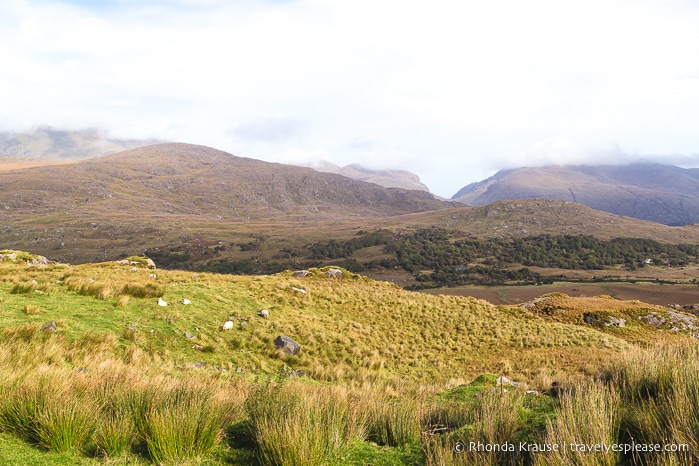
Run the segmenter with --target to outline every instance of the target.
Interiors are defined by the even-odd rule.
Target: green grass
[[[111,263],[64,267],[31,267],[3,262],[0,273],[0,435],[22,445],[16,464],[31,464],[38,453],[49,464],[65,461],[146,464],[477,464],[515,464],[511,458],[493,454],[454,455],[454,442],[589,441],[624,441],[629,438],[687,444],[699,452],[699,404],[696,377],[699,355],[695,341],[680,333],[639,323],[625,330],[591,326],[579,318],[591,309],[632,317],[660,309],[638,302],[621,302],[607,298],[574,299],[564,295],[551,296],[546,308],[497,307],[471,298],[423,295],[345,272],[342,280],[331,280],[318,271],[303,279],[284,273],[275,276],[245,277],[161,271],[152,279],[150,270]],[[544,395],[526,395],[526,385],[545,390],[554,380],[573,390],[559,401]],[[274,349],[273,340],[279,335],[289,335],[303,346],[299,355],[289,356]],[[155,295],[124,294],[125,287],[159,289],[168,306],[159,306]],[[496,386],[500,374],[522,383],[518,388]],[[695,453],[672,456],[679,465],[696,463]],[[527,460],[556,465],[562,458],[540,455]],[[618,457],[590,457],[588,461],[612,464]],[[49,320],[57,323],[56,334],[40,330]],[[223,332],[221,324],[232,318],[234,329]],[[678,346],[653,347],[658,341],[674,341]],[[269,320],[257,316],[262,308],[271,310]],[[584,411],[590,405],[605,407],[595,414]],[[290,380],[288,373],[302,369],[302,377]],[[643,351],[633,340],[654,348]]]

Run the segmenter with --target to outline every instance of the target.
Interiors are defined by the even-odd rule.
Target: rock
[[[291,289],[292,290],[303,294],[307,294],[307,291],[304,289],[297,288],[292,286]]]
[[[55,321],[50,321],[52,322],[45,323],[42,327],[42,331],[52,333],[54,333],[58,331],[57,323],[56,325]]]
[[[641,320],[646,320],[647,323],[651,325],[657,326],[661,326],[665,323],[667,319],[661,316],[659,317],[654,311],[650,314],[645,316],[639,316],[638,319]]]
[[[125,260],[122,260],[116,261],[117,264],[122,265],[127,265],[127,266],[129,265],[129,261],[124,259]]]
[[[307,276],[310,272],[311,271],[305,270],[297,270],[293,272],[293,277],[302,278]]]
[[[332,268],[327,271],[323,273],[330,278],[338,279],[342,278],[342,270],[334,268]]]
[[[515,387],[519,386],[519,382],[514,382],[507,378],[508,377],[501,376],[496,379],[496,384],[497,386],[508,385]]]
[[[149,277],[147,278],[153,279],[157,279],[157,275],[155,274],[149,274]]]
[[[205,362],[193,362],[187,364],[187,367],[196,368],[203,368],[207,366],[207,363]]]
[[[196,335],[195,335],[185,332],[184,334],[185,338],[190,339],[196,338]]]
[[[559,398],[563,393],[563,389],[558,382],[553,382],[549,390],[549,396],[553,397],[554,398]]]
[[[262,309],[259,314],[262,318],[268,319],[269,317],[269,310],[265,309]]]
[[[303,376],[307,373],[306,372],[305,370],[298,369],[300,370],[291,371],[289,374],[289,377],[292,378],[298,378]]]
[[[197,344],[196,344],[192,346],[192,348],[199,351],[203,351],[204,347],[204,346]]]
[[[163,307],[168,305],[168,303],[161,298],[158,298],[158,305]]]
[[[191,303],[191,301],[185,298],[182,298],[181,301],[182,304],[185,305],[190,305]]]
[[[618,318],[611,316],[609,316],[609,322],[604,324],[607,327],[613,326],[616,327],[625,327],[626,320],[622,318]]]
[[[230,330],[232,329],[234,324],[233,321],[229,320],[225,322],[224,323],[221,328],[223,330]]]
[[[299,353],[301,349],[300,345],[296,342],[289,336],[279,336],[274,340],[274,344],[277,349],[282,349],[286,354],[295,355]]]
[[[146,266],[151,269],[156,269],[156,265],[152,259],[148,258],[146,260]]]

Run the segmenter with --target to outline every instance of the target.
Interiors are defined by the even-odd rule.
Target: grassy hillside
[[[553,381],[581,383],[624,355],[642,354],[638,345],[673,344],[693,345],[693,317],[636,301],[617,301],[608,297],[576,298],[556,293],[519,306],[496,306],[471,298],[424,295],[343,271],[341,278],[331,278],[317,268],[304,277],[296,277],[289,271],[273,276],[232,276],[151,269],[143,258],[131,257],[124,262],[75,265],[49,264],[31,254],[2,250],[0,265],[0,395],[0,445],[0,460],[24,464],[117,462],[179,464],[185,460],[202,464],[434,464],[493,464],[492,458],[473,463],[469,456],[452,457],[455,442],[486,435],[485,417],[502,420],[500,440],[540,439],[560,432],[545,420],[565,415],[566,406],[545,395],[525,394],[525,387],[547,390]],[[287,354],[273,345],[277,336],[290,336],[302,346],[298,355]],[[509,388],[507,397],[495,398],[495,378],[502,375],[521,384]],[[53,321],[56,332],[41,327]],[[259,316],[261,309],[269,310],[269,319]],[[507,421],[505,413],[520,413]],[[624,326],[607,325],[624,319]],[[228,320],[231,330],[221,330]]]

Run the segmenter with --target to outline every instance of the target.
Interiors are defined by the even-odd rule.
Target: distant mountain
[[[486,180],[468,185],[454,195],[452,200],[475,206],[488,204],[501,200],[552,199],[576,202],[601,211],[676,226],[699,222],[699,169],[683,169],[678,167],[659,164],[639,163],[621,166],[554,166],[523,168],[501,171]]]
[[[112,155],[75,162],[0,171],[0,245],[5,248],[33,250],[52,259],[74,263],[115,259],[155,248],[195,260],[208,260],[221,252],[239,251],[236,245],[263,244],[261,252],[254,250],[252,254],[287,254],[282,248],[335,237],[341,232],[356,231],[370,219],[384,219],[388,222],[396,215],[452,207],[457,203],[439,201],[427,192],[384,187],[306,168],[265,162],[236,156],[207,147],[176,143],[166,143],[129,150]]]
[[[145,140],[126,140],[110,138],[105,132],[97,129],[89,129],[74,131],[57,130],[49,126],[41,126],[31,131],[19,133],[0,132],[0,157],[4,156],[55,161],[60,160],[69,160],[84,159],[112,154],[126,150],[161,142],[153,139]]]
[[[63,165],[43,166],[0,173],[0,214],[34,214],[73,211],[74,215],[85,214],[97,216],[118,212],[128,212],[137,215],[193,215],[232,219],[266,219],[283,216],[319,217],[388,216],[448,207],[449,203],[438,201],[429,193],[395,188],[390,189],[333,174],[321,173],[311,169],[238,157],[212,148],[178,143],[165,143],[130,150],[111,155]]]
[[[310,166],[316,170],[322,172],[338,174],[358,180],[374,183],[386,187],[394,187],[414,190],[429,191],[428,187],[422,183],[417,175],[411,172],[403,170],[373,170],[356,163],[341,167],[326,161],[321,161]]]

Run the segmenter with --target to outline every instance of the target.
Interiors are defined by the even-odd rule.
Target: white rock
[[[185,305],[187,305],[191,304],[191,301],[185,298],[182,298],[181,303]]]
[[[166,306],[168,305],[166,301],[165,302],[162,298],[158,298],[158,305],[161,306]]]
[[[229,320],[230,321],[226,321],[222,326],[222,330],[231,330],[233,327],[233,322]]]

